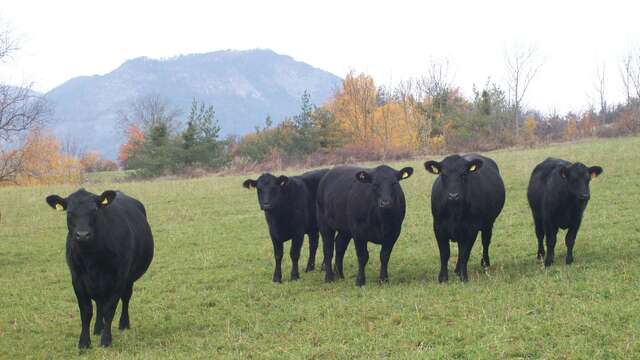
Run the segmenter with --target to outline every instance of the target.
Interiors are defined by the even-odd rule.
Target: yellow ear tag
[[[106,198],[100,203],[103,205],[108,205],[108,203],[109,203],[107,198]]]
[[[403,172],[402,177],[402,179],[405,179],[410,176],[409,175],[407,172]]]
[[[431,168],[434,174],[438,174],[439,172],[438,168],[432,166]]]
[[[64,207],[62,205],[58,204],[55,205],[56,210],[61,211],[65,210],[64,209]]]
[[[472,165],[469,169],[470,172],[474,172],[475,171],[477,167],[476,165]]]

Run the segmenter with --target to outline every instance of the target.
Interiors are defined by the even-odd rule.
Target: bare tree
[[[606,116],[607,109],[606,96],[606,86],[605,88],[606,80],[606,66],[603,62],[602,64],[596,64],[596,69],[595,77],[596,75],[595,84],[595,89],[598,97],[600,108],[599,115],[600,113],[600,122],[604,124],[604,119]]]
[[[168,101],[157,94],[151,94],[140,97],[131,102],[124,108],[118,111],[118,119],[121,130],[126,134],[132,125],[138,126],[141,130],[145,131],[161,123],[167,126],[168,131],[174,131],[178,127],[177,120],[180,114],[179,110],[172,107]]]
[[[0,63],[6,62],[9,57],[13,53],[18,50],[18,43],[12,35],[10,30],[5,26],[0,27]]]
[[[623,56],[621,70],[621,74],[627,97],[627,102],[630,103],[633,97],[640,100],[640,48],[637,47],[633,47]]]
[[[429,97],[434,97],[450,89],[452,80],[452,76],[450,66],[450,61],[447,59],[441,59],[431,58],[426,73],[417,80],[417,88],[420,98]]]
[[[626,96],[626,102],[628,106],[631,102],[631,93],[633,85],[631,80],[633,71],[633,51],[629,51],[623,55],[621,62],[620,73],[622,80]]]
[[[537,58],[537,49],[533,46],[525,47],[518,45],[510,50],[505,51],[505,62],[507,74],[507,82],[514,112],[514,118],[515,136],[519,138],[520,117],[522,102],[532,81],[542,66],[542,62]]]
[[[0,182],[13,181],[21,170],[23,165],[22,154],[18,146],[22,136],[32,129],[42,126],[48,110],[44,99],[32,91],[32,84],[27,84],[20,86],[16,86],[0,83]],[[16,42],[8,30],[0,30],[0,64],[4,63],[18,47]]]
[[[83,142],[79,137],[72,134],[66,134],[60,138],[60,145],[62,153],[78,159],[80,159],[86,152],[85,146]]]
[[[418,129],[420,142],[423,145],[429,144],[434,127],[434,122],[437,114],[440,123],[445,123],[447,116],[447,103],[451,90],[453,78],[450,61],[446,59],[431,58],[427,67],[426,73],[417,79],[415,87],[416,100],[422,104],[421,108],[423,115]]]

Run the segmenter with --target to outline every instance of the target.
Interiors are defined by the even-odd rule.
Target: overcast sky
[[[21,50],[8,64],[0,64],[0,80],[11,83],[34,82],[37,90],[46,91],[75,76],[108,73],[128,59],[141,56],[157,58],[227,49],[269,48],[343,77],[351,69],[370,73],[378,84],[393,83],[425,72],[430,58],[448,58],[451,64],[454,81],[466,95],[470,95],[474,83],[482,86],[488,77],[499,83],[505,82],[504,52],[516,44],[535,45],[544,64],[531,86],[524,102],[546,112],[584,109],[595,100],[595,71],[597,63],[606,64],[608,102],[623,100],[619,69],[620,59],[626,50],[640,43],[640,1],[461,1],[257,1],[57,1],[3,0],[0,15],[20,40]]]

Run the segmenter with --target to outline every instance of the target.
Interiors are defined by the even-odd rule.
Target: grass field
[[[236,176],[164,181],[90,185],[87,189],[96,193],[114,186],[145,202],[156,241],[156,255],[148,273],[135,285],[131,306],[131,330],[122,333],[114,326],[113,348],[99,348],[99,337],[92,337],[92,346],[81,358],[147,359],[182,358],[330,359],[335,358],[458,358],[465,359],[546,358],[577,359],[640,358],[640,137],[557,145],[536,149],[487,153],[499,163],[507,190],[506,206],[495,224],[491,255],[492,267],[485,273],[480,266],[481,242],[476,243],[469,265],[470,282],[462,285],[453,274],[457,246],[452,247],[449,284],[438,285],[439,260],[428,203],[433,177],[421,167],[424,160],[394,163],[395,167],[414,165],[415,175],[402,184],[409,204],[403,230],[390,260],[390,283],[378,286],[379,247],[371,244],[366,288],[354,287],[357,264],[352,243],[345,258],[345,280],[325,285],[322,272],[302,273],[300,281],[289,282],[288,243],[283,264],[283,284],[272,284],[273,256],[267,229],[254,192],[240,187],[245,177]],[[76,189],[69,187],[0,188],[0,359],[37,358],[67,359],[78,356],[79,315],[64,257],[65,215],[50,209],[43,199],[50,193],[66,195]],[[591,183],[591,198],[576,245],[574,265],[564,265],[564,234],[559,238],[555,265],[546,271],[536,259],[536,240],[526,198],[526,185],[533,166],[550,155],[604,167],[603,175]],[[307,245],[306,239],[301,264],[306,263]]]

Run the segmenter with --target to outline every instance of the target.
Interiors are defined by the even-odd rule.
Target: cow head
[[[399,181],[410,177],[413,172],[413,168],[409,167],[405,167],[399,171],[385,165],[383,165],[371,170],[366,170],[360,171],[355,175],[356,180],[362,183],[369,184],[372,186],[373,194],[377,201],[376,202],[379,208],[388,208],[394,206],[401,192]]]
[[[244,181],[243,186],[248,189],[257,188],[258,201],[261,209],[266,211],[276,209],[284,200],[284,191],[290,179],[284,175],[277,177],[269,173],[264,173],[256,180],[248,179]]]
[[[588,167],[579,162],[577,162],[568,166],[564,166],[559,169],[559,173],[561,177],[566,183],[569,193],[579,200],[586,201],[590,199],[590,191],[589,186],[591,179],[600,175],[604,170],[599,166]]]
[[[96,222],[99,210],[109,206],[114,200],[117,192],[110,190],[105,191],[99,196],[81,189],[64,198],[57,195],[51,195],[46,198],[46,202],[54,209],[67,212],[67,225],[69,233],[73,240],[80,242],[88,242],[94,237]]]
[[[439,176],[443,191],[446,197],[447,201],[454,202],[464,201],[466,197],[466,183],[469,176],[473,176],[480,170],[483,165],[483,160],[479,159],[468,160],[458,155],[453,155],[446,158],[441,162],[431,160],[424,163],[425,169],[431,173]]]

